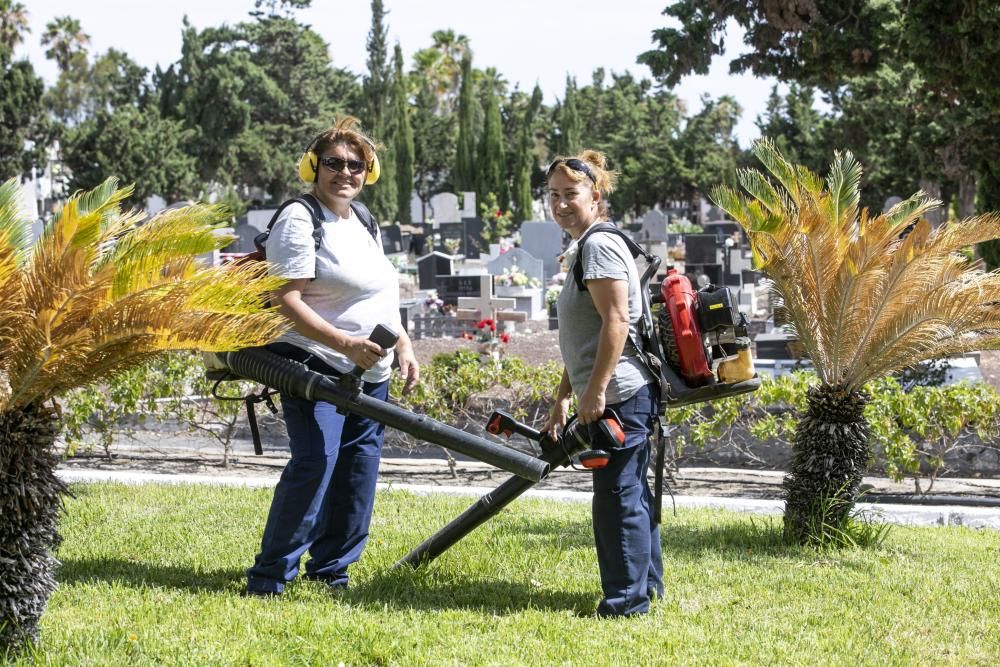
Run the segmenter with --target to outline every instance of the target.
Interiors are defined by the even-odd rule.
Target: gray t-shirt
[[[637,326],[642,314],[639,276],[634,259],[623,240],[611,233],[594,233],[592,228],[585,233],[586,243],[582,259],[578,251],[567,269],[567,277],[557,304],[560,350],[574,393],[580,396],[589,381],[596,358],[602,320],[595,307],[589,291],[579,291],[574,278],[573,263],[583,261],[583,281],[605,278],[628,281],[630,336],[637,341]],[[605,391],[607,405],[623,402],[634,396],[641,387],[654,380],[637,356],[622,356]],[[626,343],[626,351],[632,348]]]

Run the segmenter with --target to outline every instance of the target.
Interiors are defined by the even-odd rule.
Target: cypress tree
[[[485,115],[484,130],[481,140],[477,163],[479,175],[477,194],[477,202],[485,202],[489,193],[496,195],[498,205],[503,209],[508,209],[510,200],[509,188],[504,177],[504,160],[503,131],[498,100],[494,86],[486,86],[483,104]]]
[[[394,53],[394,73],[392,87],[392,99],[394,116],[393,131],[393,143],[394,147],[397,205],[397,220],[404,225],[412,222],[410,204],[413,190],[415,149],[413,132],[409,117],[409,107],[405,75],[403,71],[403,58],[401,48],[397,41]]]
[[[532,172],[536,166],[534,152],[534,125],[536,116],[542,104],[542,92],[540,87],[536,84],[529,104],[524,113],[518,135],[517,153],[515,165],[513,195],[514,219],[515,225],[530,219],[532,212],[532,197],[531,182]]]
[[[383,140],[386,134],[391,82],[391,67],[387,55],[387,28],[382,0],[371,0],[372,21],[367,43],[368,57],[367,62],[368,74],[363,81],[364,101],[367,116],[363,119],[365,128],[375,140]],[[387,145],[383,151],[380,161],[382,171],[379,182],[366,192],[365,199],[378,221],[395,220],[397,209],[393,146]]]
[[[581,149],[581,124],[577,106],[575,81],[567,75],[565,95],[560,109],[558,125],[560,132],[559,152],[564,155],[572,155],[578,153]]]
[[[474,86],[471,62],[471,53],[467,50],[463,55],[461,66],[461,81],[459,94],[458,113],[459,119],[458,140],[456,152],[456,162],[452,177],[452,183],[457,193],[470,191],[476,188],[475,157],[475,131],[474,126],[476,101],[473,92]]]

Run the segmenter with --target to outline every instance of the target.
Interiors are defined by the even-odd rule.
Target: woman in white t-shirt
[[[313,140],[301,161],[299,175],[309,182],[323,221],[320,243],[317,248],[312,214],[301,202],[287,205],[276,220],[267,242],[267,258],[273,273],[289,280],[275,295],[279,309],[293,324],[292,330],[268,348],[326,374],[340,374],[362,367],[363,392],[385,401],[394,354],[409,392],[417,382],[419,373],[409,337],[400,325],[398,285],[395,268],[384,256],[378,234],[373,235],[356,211],[368,212],[355,201],[365,184],[373,184],[379,176],[374,143],[357,129],[358,120],[347,116]],[[348,566],[359,559],[367,540],[385,425],[352,413],[346,415],[330,403],[304,400],[282,394],[281,401],[292,453],[275,490],[259,553],[248,573],[247,594],[277,596],[298,573],[301,556],[310,551],[305,576],[339,589],[348,586]],[[379,323],[400,334],[394,350],[385,350],[367,338]]]

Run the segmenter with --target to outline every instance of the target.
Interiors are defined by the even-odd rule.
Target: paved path
[[[929,526],[964,526],[974,528],[988,528],[1000,530],[1000,508],[905,505],[858,503],[858,507],[893,524]],[[126,484],[158,483],[163,484],[207,484],[238,487],[273,487],[278,479],[274,476],[174,474],[129,471],[65,468],[58,470],[59,477],[68,483],[111,482]],[[780,500],[692,495],[676,495],[675,502],[677,507],[709,507],[756,514],[777,515],[782,514],[783,504]],[[404,490],[421,495],[436,493],[459,496],[478,497],[490,491],[493,487],[430,485],[391,482],[378,484],[380,489]],[[590,502],[590,492],[561,489],[531,489],[524,496],[574,502]],[[664,498],[664,511],[670,511],[669,498]]]

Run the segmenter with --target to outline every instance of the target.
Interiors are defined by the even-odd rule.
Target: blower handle
[[[387,327],[378,323],[368,338],[368,339],[380,346],[384,351],[393,348],[399,339],[399,335]],[[360,380],[366,369],[356,366],[348,375],[352,382],[356,383]]]

